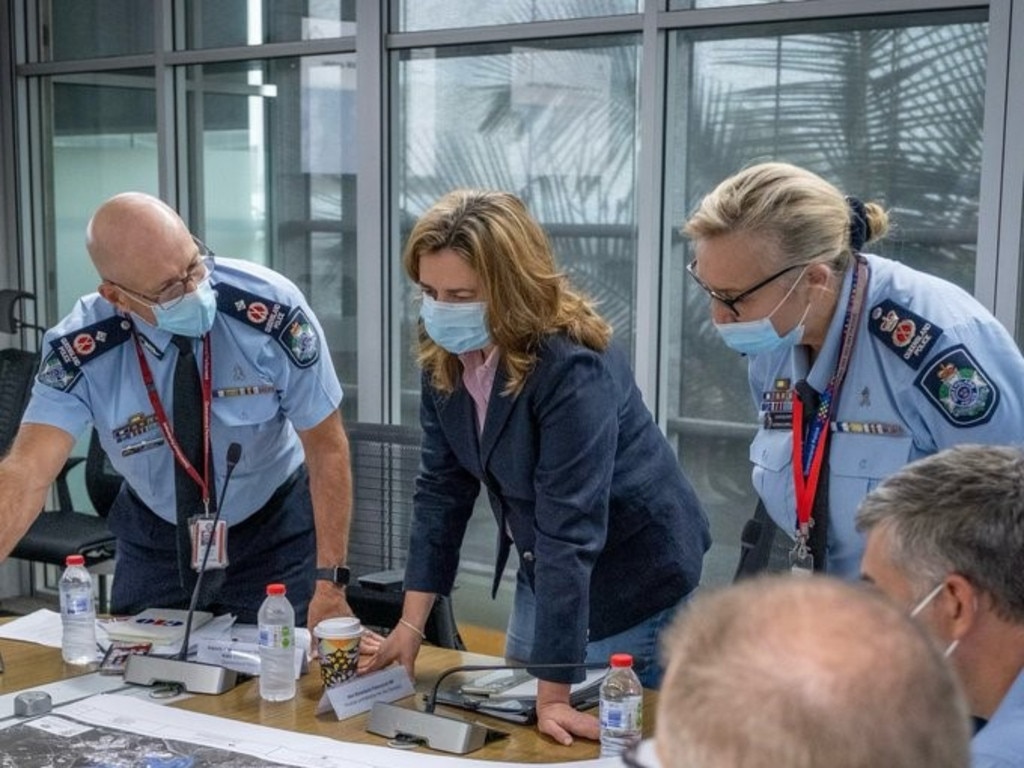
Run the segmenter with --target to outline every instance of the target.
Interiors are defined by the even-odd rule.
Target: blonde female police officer
[[[888,216],[879,205],[844,197],[835,187],[809,171],[781,162],[753,166],[727,179],[705,198],[683,228],[696,249],[688,271],[711,298],[712,319],[726,345],[749,358],[749,382],[761,422],[750,449],[754,485],[773,521],[794,538],[792,565],[856,578],[863,544],[853,522],[858,502],[879,481],[908,462],[957,443],[1019,443],[1024,441],[1024,360],[1010,335],[978,301],[955,285],[887,259],[860,253],[863,246],[887,233]]]

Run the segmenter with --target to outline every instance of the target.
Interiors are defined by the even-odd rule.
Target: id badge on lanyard
[[[189,520],[189,526],[191,545],[191,566],[195,571],[223,569],[229,565],[227,550],[228,527],[224,520],[214,520],[214,515],[205,514],[193,516]]]

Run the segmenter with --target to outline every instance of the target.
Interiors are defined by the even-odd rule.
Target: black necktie
[[[813,524],[809,529],[808,543],[813,559],[813,571],[824,571],[826,567],[829,518],[828,500],[829,496],[829,445],[826,443],[823,456],[818,483],[812,505],[811,517]],[[803,411],[804,445],[810,432],[811,425],[815,422],[820,401],[820,394],[802,378],[793,386],[801,402]],[[818,440],[829,440],[829,428],[826,424]]]
[[[173,386],[173,429],[175,438],[188,461],[200,476],[204,475],[203,464],[202,388],[191,337],[176,335],[171,339],[179,351],[174,373]],[[189,518],[201,512],[200,505],[202,497],[201,488],[179,462],[175,460],[175,482],[177,521],[177,551],[181,584],[188,592],[194,587],[195,573],[191,567],[191,546],[189,526]]]

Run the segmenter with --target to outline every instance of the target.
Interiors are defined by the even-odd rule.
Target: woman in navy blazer
[[[460,546],[482,482],[486,486],[500,534],[493,588],[495,592],[512,545],[520,563],[506,650],[508,657],[536,664],[607,661],[610,652],[631,652],[645,685],[658,685],[657,634],[676,608],[697,586],[709,537],[707,519],[674,454],[643,403],[625,354],[609,344],[612,330],[556,269],[547,237],[517,197],[500,191],[456,191],[439,200],[416,224],[403,255],[406,272],[423,289],[419,357],[423,372],[421,410],[423,445],[405,583],[403,618],[364,668],[374,669],[399,659],[411,673],[435,594],[449,594],[456,575]],[[567,745],[574,735],[597,739],[597,720],[570,707],[569,683],[583,679],[583,669],[538,669],[538,729]]]

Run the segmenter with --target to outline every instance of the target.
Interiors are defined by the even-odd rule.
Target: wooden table
[[[365,732],[367,715],[359,715],[339,722],[331,712],[317,717],[314,713],[322,692],[318,667],[312,662],[309,673],[300,679],[296,697],[291,701],[274,703],[262,701],[258,694],[258,680],[248,680],[227,693],[217,696],[197,695],[171,705],[192,711],[345,741],[385,746],[387,739]],[[538,763],[588,759],[598,756],[597,743],[576,739],[572,747],[563,747],[538,733],[534,726],[523,726],[439,705],[438,713],[476,720],[509,733],[510,738],[497,740],[472,753],[469,757],[513,762]],[[33,644],[0,640],[6,671],[0,675],[0,693],[9,693],[58,681],[83,673],[81,669],[63,663],[59,650]],[[501,663],[492,657],[424,646],[421,650],[417,666],[417,691],[421,693],[428,691],[439,673],[445,669],[462,664]],[[655,693],[645,695],[645,735],[652,735]],[[415,708],[416,702],[412,696],[396,703]]]

